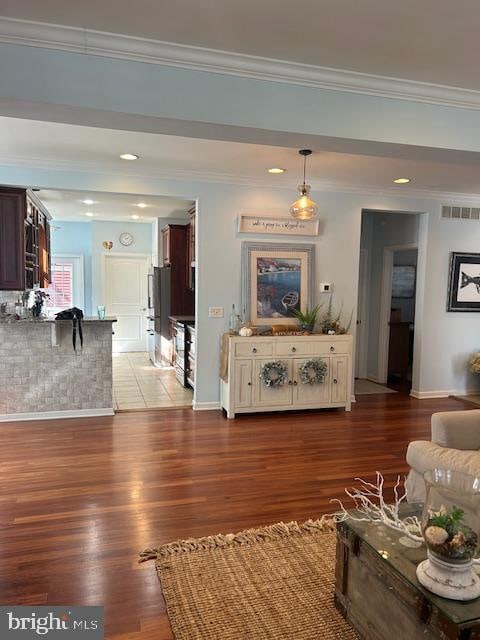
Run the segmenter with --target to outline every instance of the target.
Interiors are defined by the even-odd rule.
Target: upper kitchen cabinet
[[[50,274],[50,215],[43,205],[30,190],[7,187],[0,187],[0,290],[11,290],[18,291],[32,288],[37,285],[43,288],[49,286]]]
[[[181,225],[174,224],[165,226],[161,231],[162,233],[162,244],[163,266],[171,266],[180,264],[186,267],[186,263],[188,250],[188,229],[187,225]]]

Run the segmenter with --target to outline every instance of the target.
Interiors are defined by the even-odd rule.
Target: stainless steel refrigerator
[[[152,308],[153,328],[155,336],[155,358],[154,362],[158,365],[162,364],[162,339],[167,342],[170,338],[169,333],[169,317],[172,313],[171,306],[171,267],[154,267],[153,274],[151,280],[151,300]]]

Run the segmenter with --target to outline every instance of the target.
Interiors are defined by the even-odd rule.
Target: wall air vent
[[[469,207],[451,206],[442,206],[442,218],[455,219],[461,220],[463,219],[480,220],[480,208]]]

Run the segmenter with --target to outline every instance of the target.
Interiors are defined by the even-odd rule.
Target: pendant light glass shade
[[[310,220],[316,217],[318,209],[317,204],[309,197],[311,188],[311,186],[306,184],[305,181],[306,157],[312,153],[311,150],[300,150],[299,154],[303,156],[304,160],[303,185],[299,185],[298,189],[300,196],[291,206],[290,209],[291,216],[296,219],[303,220]]]
[[[303,220],[309,220],[314,218],[317,214],[318,208],[315,202],[309,197],[310,189],[311,189],[310,185],[302,184],[298,188],[301,197],[292,204],[290,208],[290,212],[293,218]]]

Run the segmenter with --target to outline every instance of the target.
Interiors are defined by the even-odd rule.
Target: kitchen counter
[[[20,318],[10,315],[8,316],[0,316],[0,323],[9,324],[23,324],[30,323],[34,324],[53,323],[72,323],[72,319],[60,319],[58,320],[54,318],[38,317]],[[112,323],[118,320],[114,317],[106,317],[102,320],[95,316],[87,316],[80,321],[83,323]]]
[[[187,322],[187,323],[191,322],[195,322],[195,316],[188,316],[184,315],[186,316],[169,316],[169,319],[176,322]]]
[[[0,422],[19,420],[48,419],[87,416],[113,415],[112,382],[112,328],[117,318],[110,317],[100,320],[96,317],[87,317],[82,320],[83,339],[84,343],[81,350],[78,329],[76,338],[77,348],[75,353],[72,342],[72,320],[56,320],[47,318],[17,319],[13,317],[2,317],[0,321]]]

